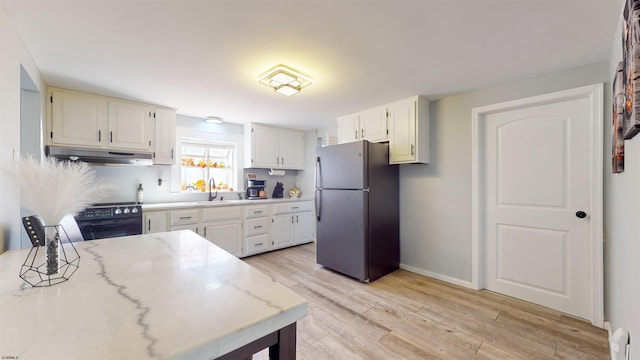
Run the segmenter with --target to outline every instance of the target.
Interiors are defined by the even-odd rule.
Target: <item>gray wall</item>
[[[406,268],[455,283],[468,284],[471,279],[471,109],[475,107],[592,84],[607,82],[609,78],[609,63],[600,63],[463,94],[447,97],[431,103],[431,165],[402,165],[400,172],[401,220],[401,262]]]
[[[640,221],[640,193],[637,188],[640,183],[640,135],[625,142],[625,172],[617,174],[611,174],[611,141],[612,131],[610,121],[605,121],[605,159],[604,164],[605,208],[605,316],[614,330],[621,327],[629,330],[632,344],[631,359],[640,359],[640,347],[637,343],[640,339],[640,282],[637,277],[640,272],[640,230],[636,227]],[[622,58],[621,31],[622,14],[614,37],[610,65],[609,78],[613,80],[617,64]],[[606,100],[611,99],[611,86],[608,86]],[[605,119],[610,119],[612,115],[605,113]],[[609,110],[610,106],[604,108]]]
[[[0,42],[1,46],[0,53],[0,205],[0,253],[7,249],[20,248],[20,236],[22,229],[20,218],[20,206],[19,193],[15,187],[7,184],[4,172],[12,165],[13,161],[20,153],[20,125],[21,67],[28,74],[38,91],[42,92],[45,86],[38,70],[16,31],[11,25],[0,2]],[[41,96],[41,108],[44,108],[44,96]]]

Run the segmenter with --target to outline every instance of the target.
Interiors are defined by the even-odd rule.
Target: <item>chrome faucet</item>
[[[217,196],[218,194],[218,190],[216,189],[215,195],[212,195],[212,189],[215,185],[215,181],[214,178],[210,178],[209,183],[209,201],[210,201],[214,200]]]

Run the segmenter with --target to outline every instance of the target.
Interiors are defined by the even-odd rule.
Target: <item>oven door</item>
[[[78,226],[83,236],[84,240],[93,240],[132,235],[137,235],[142,234],[142,218],[136,217],[136,218],[100,220],[77,220]]]

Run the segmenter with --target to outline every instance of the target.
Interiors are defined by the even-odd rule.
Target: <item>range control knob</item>
[[[139,212],[138,208],[135,208],[135,207],[131,209],[131,213],[135,214]]]
[[[129,208],[125,208],[124,210],[124,214],[129,214],[130,213],[130,209]]]
[[[115,209],[114,213],[116,214],[114,215],[118,215],[122,214],[122,210],[120,208],[116,208],[118,209]]]

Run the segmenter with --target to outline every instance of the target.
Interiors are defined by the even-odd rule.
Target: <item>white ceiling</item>
[[[622,0],[208,0],[0,0],[2,6],[27,47],[47,84],[177,108],[179,114],[201,117],[212,115],[237,123],[252,121],[306,129],[328,126],[338,116],[419,94],[431,99],[515,80],[609,60]],[[287,98],[257,83],[259,75],[279,64],[285,64],[311,76],[314,83],[298,94]]]

